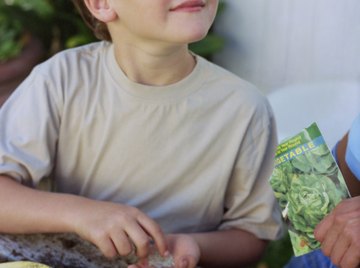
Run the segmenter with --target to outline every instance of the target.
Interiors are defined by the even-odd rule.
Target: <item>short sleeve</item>
[[[259,109],[253,117],[248,127],[247,133],[238,152],[238,157],[231,180],[228,186],[226,203],[225,206],[226,211],[220,229],[239,228],[250,232],[262,239],[278,239],[282,233],[282,223],[280,211],[269,183],[269,179],[273,169],[275,151],[277,144],[277,138],[275,122],[272,113],[271,109],[268,105],[264,105],[265,107]]]
[[[357,179],[360,180],[360,113],[354,121],[349,131],[347,148],[346,150],[345,159],[348,166]]]
[[[37,185],[43,177],[47,176],[51,172],[55,155],[60,118],[59,113],[59,105],[54,88],[50,84],[42,75],[38,66],[13,93],[0,110],[0,174],[8,175],[22,183],[33,186]]]

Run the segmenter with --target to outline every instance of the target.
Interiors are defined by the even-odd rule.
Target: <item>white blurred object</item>
[[[268,98],[273,109],[276,118],[278,130],[279,141],[299,133],[303,128],[308,127],[311,123],[316,122],[320,129],[326,142],[331,149],[350,127],[354,119],[360,112],[360,83],[357,81],[326,81],[322,82],[291,85],[283,87],[268,94]]]

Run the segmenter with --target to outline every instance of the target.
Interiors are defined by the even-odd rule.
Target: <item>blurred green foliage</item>
[[[287,231],[286,234],[282,239],[275,241],[270,242],[268,247],[263,258],[262,259],[256,267],[259,268],[280,268],[285,266],[293,255],[293,250],[289,235]]]
[[[21,51],[26,42],[25,34],[30,34],[40,39],[46,51],[48,51],[48,56],[63,49],[73,46],[88,43],[95,40],[90,30],[84,24],[81,18],[77,13],[71,1],[67,0],[0,0],[0,61],[5,61],[17,56]]]
[[[21,51],[27,39],[23,37],[27,33],[31,33],[40,36],[45,34],[46,29],[43,30],[43,24],[50,20],[53,13],[52,6],[45,0],[34,0],[30,1],[26,0],[2,0],[0,3],[0,61],[4,61],[18,55]]]

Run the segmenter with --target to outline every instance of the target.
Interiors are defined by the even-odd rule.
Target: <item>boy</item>
[[[273,117],[268,102],[251,85],[188,51],[188,44],[204,37],[214,21],[218,0],[77,0],[77,4],[87,22],[102,39],[108,40],[63,52],[37,67],[6,103],[0,113],[0,204],[0,217],[8,220],[0,222],[0,233],[74,232],[93,243],[108,257],[130,254],[133,244],[139,257],[145,260],[148,255],[150,240],[154,241],[160,253],[173,255],[176,267],[238,267],[257,260],[261,256],[268,240],[277,238],[280,230],[280,219],[273,194],[267,182],[273,166],[273,157],[277,139]],[[56,193],[42,192],[25,186],[34,186],[51,173],[56,185]]]

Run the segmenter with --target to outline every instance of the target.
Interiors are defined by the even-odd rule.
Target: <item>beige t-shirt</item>
[[[129,80],[116,63],[112,44],[105,42],[100,42],[62,52],[35,68],[32,73],[20,86],[0,110],[0,173],[7,174],[26,184],[37,185],[42,178],[53,173],[58,191],[80,195],[95,199],[124,203],[138,207],[161,224],[166,232],[196,232],[230,228],[240,228],[251,232],[264,239],[273,239],[279,234],[280,218],[268,179],[272,171],[276,137],[273,115],[266,99],[251,85],[225,70],[198,56],[194,71],[180,82],[167,86],[157,87],[138,84]]]

